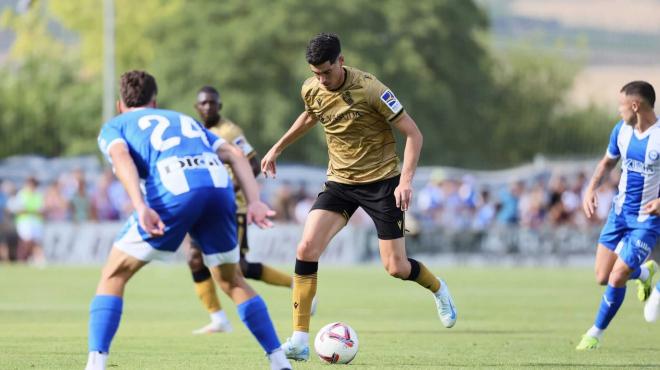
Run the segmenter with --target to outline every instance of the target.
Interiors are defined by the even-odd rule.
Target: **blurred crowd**
[[[413,206],[406,216],[406,228],[413,234],[440,227],[451,231],[482,232],[496,225],[510,225],[533,229],[565,225],[581,228],[602,224],[608,213],[618,182],[618,171],[613,171],[611,176],[600,188],[598,195],[599,206],[595,217],[587,219],[582,211],[582,198],[589,179],[586,173],[560,174],[547,174],[530,179],[512,181],[508,184],[496,185],[478,182],[473,175],[448,176],[441,170],[434,170],[425,185],[415,189]],[[132,211],[130,202],[122,186],[109,169],[89,177],[80,169],[63,173],[51,183],[40,183],[32,176],[19,185],[5,179],[0,186],[0,261],[29,261],[38,265],[46,263],[41,245],[46,224],[56,222],[92,222],[117,221],[126,219]],[[317,185],[302,181],[296,184],[282,180],[270,191],[262,193],[264,199],[277,213],[274,220],[284,223],[303,223],[316,197]],[[371,226],[373,221],[359,208],[349,222],[356,226]]]
[[[114,176],[111,170],[107,170],[90,179],[80,170],[62,173],[56,180],[46,184],[40,184],[35,177],[28,177],[20,186],[8,180],[1,181],[0,190],[0,261],[7,260],[30,261],[37,265],[45,264],[45,259],[41,244],[44,234],[45,223],[52,222],[117,221],[127,218],[132,211],[131,204],[121,184]]]
[[[406,216],[406,223],[410,232],[417,232],[439,227],[456,231],[483,231],[495,225],[510,225],[533,229],[538,229],[543,227],[572,226],[579,228],[601,225],[607,217],[613,197],[616,195],[619,178],[618,171],[613,171],[608,179],[602,184],[597,195],[599,203],[595,217],[587,218],[582,211],[582,198],[590,177],[584,171],[571,174],[545,174],[532,179],[517,180],[505,185],[478,184],[474,176],[468,175],[457,177],[449,177],[441,170],[434,170],[431,175],[428,182],[419,189],[415,189],[413,206]],[[304,183],[296,187],[284,182],[274,193],[270,203],[278,213],[278,218],[282,221],[302,223],[314,201],[315,194],[306,193]],[[371,221],[364,212],[359,209],[350,221],[358,225],[371,225]]]

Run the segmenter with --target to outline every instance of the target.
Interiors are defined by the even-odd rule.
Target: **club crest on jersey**
[[[651,150],[648,155],[649,159],[652,161],[656,161],[660,156],[660,154],[655,150]]]
[[[345,104],[351,105],[355,102],[354,101],[351,95],[350,91],[344,91],[341,95],[342,99],[347,103]]]
[[[380,98],[389,108],[393,113],[397,113],[403,108],[401,104],[390,90],[386,90],[381,96]]]

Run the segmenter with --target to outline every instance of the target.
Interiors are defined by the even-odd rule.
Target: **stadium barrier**
[[[441,257],[473,257],[492,262],[506,258],[527,263],[556,265],[576,258],[592,262],[600,228],[579,229],[568,227],[558,227],[533,230],[513,226],[509,227],[495,227],[485,232],[462,232],[437,228],[407,238],[408,254]],[[74,264],[98,264],[104,261],[121,226],[121,222],[87,223],[77,223],[63,222],[46,224],[44,238],[44,249],[49,263]],[[303,230],[301,225],[279,224],[275,228],[263,230],[251,226],[248,233],[251,250],[248,258],[252,261],[266,261],[277,264],[288,264],[295,259],[295,249]],[[379,256],[376,234],[372,227],[362,228],[349,225],[336,236],[322,257],[322,262],[336,264],[354,264],[378,260]],[[182,247],[170,261],[185,261]]]

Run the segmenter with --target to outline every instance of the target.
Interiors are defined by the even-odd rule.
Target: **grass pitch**
[[[446,329],[439,323],[432,296],[414,283],[394,280],[378,266],[326,267],[322,265],[319,272],[319,309],[312,321],[312,336],[323,325],[333,321],[345,321],[357,331],[361,345],[356,360],[347,365],[326,365],[312,355],[310,362],[293,364],[295,369],[326,369],[330,366],[345,366],[362,369],[418,369],[475,367],[484,368],[660,368],[660,324],[648,324],[643,320],[642,306],[635,298],[635,285],[629,284],[628,297],[607,332],[601,350],[577,353],[574,348],[581,336],[592,323],[603,289],[595,285],[591,269],[433,268],[447,280],[457,305],[459,318],[455,328]],[[262,351],[238,318],[233,304],[221,293],[221,299],[235,330],[230,334],[193,336],[190,331],[207,323],[208,317],[194,294],[190,274],[184,266],[152,265],[144,268],[128,285],[122,321],[111,350],[108,369],[267,369],[268,365]],[[82,369],[86,361],[88,308],[100,271],[99,267],[51,267],[41,270],[28,267],[2,265],[0,269],[0,369]],[[291,331],[290,290],[253,282],[253,286],[265,297],[281,339],[285,339]]]

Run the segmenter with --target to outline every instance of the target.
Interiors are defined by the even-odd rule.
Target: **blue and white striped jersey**
[[[112,145],[122,142],[128,146],[132,158],[136,165],[140,177],[144,182],[143,190],[150,205],[165,204],[174,197],[185,193],[193,189],[209,187],[224,188],[231,186],[228,173],[215,152],[224,141],[206,129],[192,118],[179,112],[161,109],[143,108],[121,114],[104,124],[98,138],[99,147],[110,162],[109,149]]]
[[[623,215],[631,225],[642,223],[647,227],[660,227],[660,217],[645,215],[640,212],[643,205],[660,196],[660,120],[642,134],[621,120],[614,128],[611,134],[607,153],[608,157],[615,159],[620,157],[622,172],[618,188],[618,192],[613,201],[613,211],[618,215]]]

